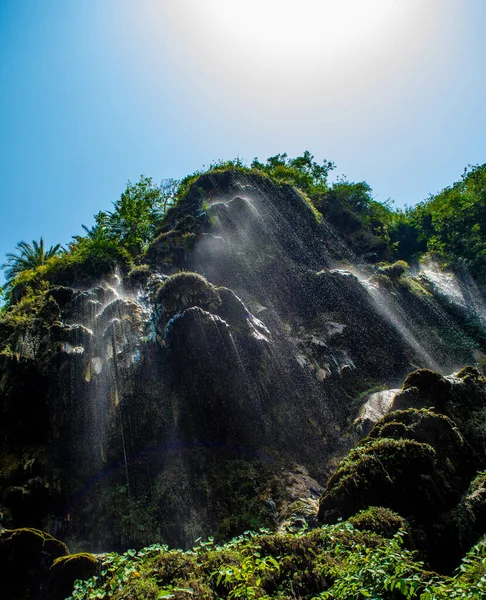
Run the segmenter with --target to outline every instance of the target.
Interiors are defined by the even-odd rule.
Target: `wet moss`
[[[156,295],[155,301],[161,316],[160,328],[163,329],[169,320],[176,314],[180,314],[189,308],[196,306],[209,312],[216,312],[221,303],[221,299],[216,288],[209,283],[206,278],[197,273],[184,271],[168,277],[160,287]]]
[[[98,574],[100,570],[100,565],[97,559],[94,555],[87,553],[77,553],[56,558],[53,562],[49,570],[49,577],[46,586],[46,595],[49,600],[62,600],[70,595],[73,590],[75,580],[85,580]]]
[[[145,264],[141,264],[134,267],[130,270],[126,276],[125,280],[128,285],[133,289],[141,287],[147,283],[147,281],[151,274],[151,269],[149,265]]]
[[[439,455],[446,455],[458,458],[457,454],[461,454],[464,448],[464,440],[456,424],[447,416],[435,413],[427,409],[411,409],[394,411],[382,418],[371,431],[368,438],[372,439],[381,438],[408,439],[429,444],[434,448]]]
[[[466,550],[483,535],[486,534],[486,471],[481,471],[473,480],[458,506],[455,515],[459,532],[459,542],[462,550]]]
[[[29,528],[22,528],[13,530],[7,530],[0,532],[0,564],[3,574],[1,588],[6,597],[22,600],[30,600],[41,589],[47,577],[48,570],[55,559],[68,553],[66,545],[47,533],[37,529]]]
[[[374,532],[384,538],[392,538],[397,532],[401,530],[409,532],[410,527],[407,521],[397,513],[389,509],[379,506],[371,506],[366,509],[347,519],[356,529]]]
[[[341,463],[329,481],[320,502],[319,515],[321,522],[328,522],[340,517],[347,518],[369,505],[380,505],[395,510],[404,515],[421,515],[434,512],[443,501],[435,483],[437,477],[436,462],[436,453],[433,447],[428,444],[406,439],[384,439],[370,440],[351,451]]]

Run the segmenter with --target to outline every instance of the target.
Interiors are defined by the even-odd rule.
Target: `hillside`
[[[13,597],[32,597],[63,598],[71,594],[74,578],[99,578],[77,588],[74,598],[423,598],[481,598],[484,593],[486,513],[486,289],[486,169],[475,166],[458,183],[404,213],[374,201],[367,183],[327,182],[332,163],[315,164],[309,152],[293,160],[283,154],[247,167],[238,161],[214,165],[210,170],[158,188],[148,177],[129,185],[111,212],[97,213],[94,226],[66,250],[35,247],[39,263],[19,263],[13,254],[7,264],[8,287],[0,325],[0,524],[0,561],[10,574],[1,585]]]

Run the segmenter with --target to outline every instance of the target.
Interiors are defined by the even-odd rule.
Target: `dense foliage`
[[[42,236],[39,241],[33,240],[32,245],[24,241],[19,242],[16,247],[17,253],[7,253],[7,262],[0,267],[5,269],[6,285],[8,286],[20,275],[25,271],[34,270],[41,266],[45,265],[48,260],[61,252],[61,248],[60,243],[46,250]]]
[[[486,594],[486,545],[484,540],[469,550],[453,577],[442,577],[425,569],[414,552],[404,547],[404,531],[400,530],[390,538],[382,537],[371,531],[356,529],[349,521],[311,531],[302,530],[296,533],[247,533],[222,546],[217,546],[211,538],[206,542],[201,541],[188,551],[170,550],[165,546],[155,545],[138,551],[130,550],[122,555],[112,553],[103,556],[100,575],[86,581],[78,581],[70,600],[113,599],[135,600],[168,598],[209,600],[222,598],[261,599],[292,599],[361,600],[368,598],[379,600],[434,600],[449,599],[478,600]]]
[[[411,232],[420,241],[426,245],[428,251],[436,253],[444,257],[452,264],[463,264],[471,268],[472,272],[484,279],[486,275],[486,165],[473,167],[464,173],[461,179],[413,208],[406,213],[407,221]]]
[[[156,186],[151,178],[142,176],[139,182],[133,184],[129,182],[120,199],[114,202],[114,210],[110,212],[100,212],[95,215],[95,224],[91,229],[85,228],[87,236],[75,236],[76,243],[80,245],[105,241],[118,245],[125,249],[133,256],[140,254],[149,241],[153,239],[157,226],[163,218],[168,208],[173,202],[178,183],[173,180],[164,180],[161,186]]]
[[[450,266],[468,266],[479,280],[486,278],[486,165],[471,167],[456,183],[412,208],[403,211],[395,208],[391,202],[380,203],[373,199],[371,187],[365,182],[349,182],[344,177],[329,185],[328,174],[335,166],[331,161],[315,162],[312,154],[306,150],[301,157],[290,158],[284,153],[268,158],[264,163],[255,157],[250,166],[240,159],[216,162],[210,165],[207,172],[234,171],[263,174],[279,184],[289,184],[299,188],[325,217],[345,237],[358,255],[368,255],[371,261],[402,258],[410,262],[418,258],[425,252],[433,253]],[[144,176],[135,184],[129,182],[120,199],[113,203],[113,211],[102,211],[96,214],[94,227],[86,228],[85,236],[75,236],[67,251],[63,253],[59,244],[47,250],[42,239],[30,245],[23,241],[18,244],[16,253],[8,253],[4,266],[8,288],[37,278],[55,279],[55,273],[76,270],[76,266],[102,272],[111,269],[118,264],[128,268],[140,258],[159,231],[169,208],[182,199],[203,172],[197,172],[179,182],[171,179],[164,180],[161,185],[156,185],[151,178]]]

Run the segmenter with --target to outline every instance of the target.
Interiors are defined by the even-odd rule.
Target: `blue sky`
[[[319,161],[330,158],[351,181],[367,180],[379,201],[394,198],[398,206],[411,205],[457,180],[467,165],[486,162],[486,2],[482,0],[313,0],[245,0],[0,0],[0,173],[1,177],[0,260],[21,240],[31,241],[43,236],[47,244],[65,243],[93,222],[93,213],[110,208],[128,182],[146,173],[158,181],[166,177],[180,178],[220,158],[264,158],[283,151],[294,157],[308,148]]]

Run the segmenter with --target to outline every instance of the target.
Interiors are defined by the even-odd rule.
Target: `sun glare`
[[[305,61],[309,63],[327,62],[331,59],[335,62],[362,52],[366,53],[393,41],[394,32],[414,10],[405,10],[405,4],[386,0],[302,0],[298,2],[287,0],[247,0],[243,3],[230,0],[185,0],[173,8],[173,16],[178,24],[178,28],[190,46],[196,46],[201,58],[205,56],[221,63],[231,60],[248,65],[259,65],[264,68],[275,63],[276,59],[284,60],[291,65]]]
[[[243,4],[231,2],[227,0],[214,0],[203,4],[205,16],[200,15],[206,23],[208,36],[217,38],[225,44],[241,44],[245,52],[258,55],[260,59],[277,56],[294,59],[320,57],[336,52],[354,50],[364,43],[373,43],[377,35],[386,35],[387,25],[391,24],[397,13],[396,4],[387,0],[341,0],[337,1],[313,0],[304,0],[297,3],[289,0],[248,0]]]
[[[213,99],[224,106],[221,97],[230,98],[235,95],[253,107],[257,104],[261,109],[287,112],[294,104],[321,103],[324,99],[328,108],[341,107],[360,98],[366,103],[372,89],[375,95],[388,86],[390,79],[406,65],[405,72],[414,73],[420,66],[420,57],[434,44],[430,31],[439,27],[440,0],[393,0],[275,0],[163,0],[140,0],[137,10],[140,52],[144,53],[141,63],[151,62],[157,69],[157,61],[169,53],[182,79],[195,90],[212,85]],[[224,96],[216,97],[216,90]],[[405,76],[400,83],[406,85]]]

